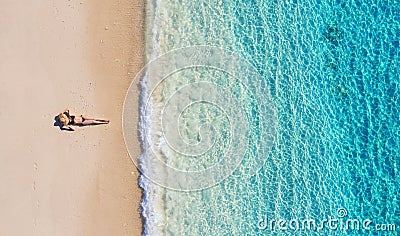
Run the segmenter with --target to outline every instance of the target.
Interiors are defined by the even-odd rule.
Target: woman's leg
[[[85,120],[81,123],[84,125],[89,125],[104,124],[108,124],[109,122],[109,120],[96,118],[85,116],[82,115],[81,117]]]

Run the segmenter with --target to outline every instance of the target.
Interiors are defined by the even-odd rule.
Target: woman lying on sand
[[[57,116],[58,120],[61,125],[61,129],[66,130],[74,131],[74,130],[71,126],[71,125],[80,126],[92,125],[107,124],[109,123],[109,120],[94,118],[82,115],[81,116],[71,115],[70,114],[68,109],[65,109],[65,111]]]

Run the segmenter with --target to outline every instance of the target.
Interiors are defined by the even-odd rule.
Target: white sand
[[[140,235],[142,226],[138,208],[141,194],[137,184],[137,171],[129,157],[124,146],[121,128],[122,105],[126,90],[135,74],[142,67],[143,29],[143,5],[141,1],[116,0],[64,1],[19,1],[3,0],[0,9],[0,121],[2,125],[2,134],[0,144],[0,235]],[[110,118],[112,123],[102,126],[78,128],[73,132],[62,131],[53,125],[55,115],[67,107],[74,113]]]

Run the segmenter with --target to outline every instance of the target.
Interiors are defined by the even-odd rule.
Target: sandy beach
[[[143,50],[144,6],[141,0],[91,1],[15,1],[5,0],[0,5],[0,121],[2,125],[0,152],[0,235],[140,235],[142,230],[139,205],[141,194],[137,179],[138,173],[126,150],[121,129],[121,119],[123,102],[126,91],[135,75],[143,65]],[[54,117],[68,107],[72,113],[108,118],[112,122],[108,125],[89,127],[78,127],[75,132],[62,131],[54,125]],[[131,155],[139,155],[139,143],[137,151]]]

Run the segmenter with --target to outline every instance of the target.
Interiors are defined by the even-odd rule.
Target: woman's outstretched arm
[[[63,130],[74,131],[76,131],[70,126],[64,126],[60,128]]]

